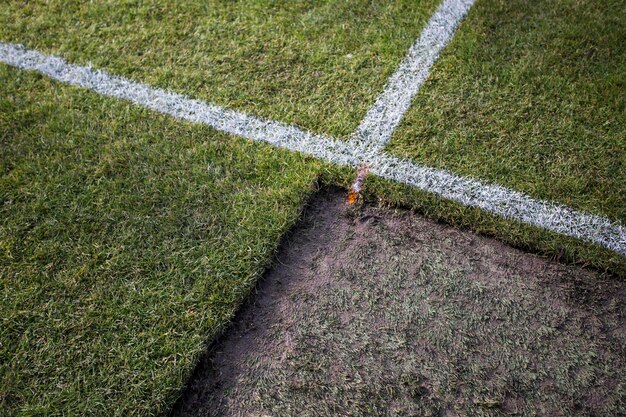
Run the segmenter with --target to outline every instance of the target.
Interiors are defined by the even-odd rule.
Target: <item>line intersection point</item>
[[[626,227],[605,217],[580,212],[553,202],[537,200],[517,191],[456,175],[445,170],[430,168],[387,154],[381,150],[399,123],[440,52],[452,36],[456,28],[475,0],[445,0],[435,13],[424,31],[394,75],[390,79],[385,89],[358,128],[352,140],[344,141],[304,131],[295,126],[259,118],[110,74],[105,71],[68,63],[61,58],[44,54],[17,44],[0,42],[0,62],[23,69],[36,71],[58,81],[90,90],[99,94],[129,101],[137,105],[184,120],[204,124],[226,133],[312,156],[337,165],[355,167],[368,162],[371,173],[380,177],[412,186],[424,191],[513,220],[598,244],[626,256]]]

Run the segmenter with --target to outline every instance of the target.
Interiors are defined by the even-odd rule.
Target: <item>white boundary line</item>
[[[429,168],[373,150],[365,149],[357,143],[341,141],[303,131],[296,127],[277,122],[268,121],[143,84],[87,67],[70,64],[58,57],[46,55],[19,45],[0,42],[0,62],[27,70],[33,70],[65,83],[91,90],[103,95],[126,100],[143,107],[182,119],[211,126],[217,130],[312,156],[338,165],[354,167],[367,162],[372,173],[381,177],[407,184],[468,206],[473,206],[504,217],[550,230],[554,232],[594,242],[626,256],[626,228],[620,224],[603,217],[579,212],[553,203],[536,200],[525,195],[496,185],[490,185],[441,170]]]
[[[369,110],[353,135],[352,140],[360,142],[374,150],[380,150],[390,139],[394,131],[409,108],[413,99],[428,76],[431,68],[441,52],[453,36],[456,28],[473,4],[475,0],[445,0],[433,14],[417,41],[413,44],[408,53],[397,69],[388,80],[383,92]]]
[[[70,64],[61,58],[47,55],[18,45],[0,42],[0,62],[23,69],[36,71],[58,81],[91,90],[103,95],[126,100],[146,108],[178,118],[211,126],[217,130],[257,141],[263,141],[278,147],[310,155],[342,165],[354,165],[357,159],[351,155],[350,147],[347,143],[333,140],[325,136],[312,134],[282,123],[264,120],[231,110],[143,84],[88,67]]]

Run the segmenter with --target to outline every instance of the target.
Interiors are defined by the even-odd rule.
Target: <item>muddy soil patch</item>
[[[275,264],[237,316],[231,329],[209,350],[175,408],[172,416],[335,416],[394,415],[414,416],[497,415],[626,415],[626,287],[622,280],[576,267],[562,265],[509,247],[497,241],[426,220],[409,212],[367,205],[358,209],[345,206],[345,193],[332,190],[318,194],[295,232],[282,245]]]

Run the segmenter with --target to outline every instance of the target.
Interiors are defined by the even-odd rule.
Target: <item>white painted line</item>
[[[373,149],[381,149],[390,139],[394,131],[409,108],[414,97],[423,83],[427,78],[431,68],[441,52],[453,36],[456,28],[462,19],[467,13],[475,0],[444,0],[431,18],[418,39],[413,45],[396,71],[389,79],[382,93],[371,107],[353,135],[351,139]]]
[[[603,217],[579,212],[553,203],[535,200],[523,194],[501,187],[454,175],[446,171],[423,167],[417,164],[362,147],[358,143],[341,141],[303,131],[296,127],[276,122],[268,121],[146,85],[109,74],[105,71],[69,64],[61,58],[46,55],[14,44],[0,43],[0,62],[24,69],[37,71],[59,81],[91,90],[107,96],[123,99],[155,111],[193,122],[209,125],[217,130],[312,156],[338,165],[355,167],[367,162],[372,173],[381,177],[413,186],[425,191],[514,220],[547,229],[557,233],[594,242],[626,256],[626,228],[620,224]]]
[[[103,95],[123,99],[155,111],[189,121],[208,125],[220,131],[253,140],[267,142],[278,147],[300,152],[343,165],[347,165],[356,163],[353,157],[343,149],[348,145],[320,135],[312,134],[282,123],[264,120],[241,113],[160,89],[87,67],[70,64],[61,58],[47,55],[18,45],[0,42],[0,61],[23,69],[34,70],[62,82],[91,90]]]
[[[455,175],[447,171],[420,166],[409,161],[382,153],[371,159],[370,171],[380,177],[410,185],[420,189],[460,203],[466,206],[477,207],[494,214],[523,223],[529,224],[561,234],[597,243],[618,253],[626,256],[626,228],[618,222],[614,222],[604,217],[580,212],[552,202],[537,200],[526,195],[501,186],[488,184],[469,178]]]

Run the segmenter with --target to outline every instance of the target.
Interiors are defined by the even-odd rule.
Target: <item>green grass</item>
[[[203,126],[183,123],[122,102],[50,81],[44,77],[0,65],[0,148],[0,415],[154,415],[169,408],[206,345],[227,323],[232,314],[267,265],[280,237],[298,218],[303,202],[314,186],[319,164],[304,157],[217,133]]]
[[[207,343],[221,331],[270,260],[279,239],[296,220],[320,173],[327,182],[349,184],[354,172],[162,116],[123,102],[50,81],[44,76],[0,66],[0,415],[154,415],[167,411]],[[582,2],[568,2],[562,16],[553,3],[479,1],[417,99],[415,107],[390,145],[391,151],[460,173],[475,176],[578,208],[624,220],[626,204],[624,134],[624,57],[617,1],[598,7]],[[156,86],[328,134],[345,136],[353,130],[437,4],[432,2],[258,2],[181,3],[27,2],[12,1],[0,7],[0,41],[16,42]],[[626,258],[593,245],[497,218],[388,181],[369,179],[367,195],[414,207],[434,218],[496,236],[508,243],[626,275]]]
[[[254,0],[205,2],[199,0],[180,2],[162,0],[157,2],[127,1],[122,3],[101,1],[12,1],[0,7],[0,41],[19,43],[67,58],[74,63],[89,63],[117,74],[254,114],[295,124],[314,131],[343,136],[353,131],[433,12],[439,0],[406,0],[391,2],[360,0],[294,1]]]
[[[626,221],[626,81],[626,28],[623,24],[624,2],[617,0],[514,1],[496,0],[479,0],[434,68],[388,148],[390,152],[413,159],[428,166],[448,169],[456,173],[503,185],[541,199],[554,200],[573,208],[606,216],[615,220]]]

